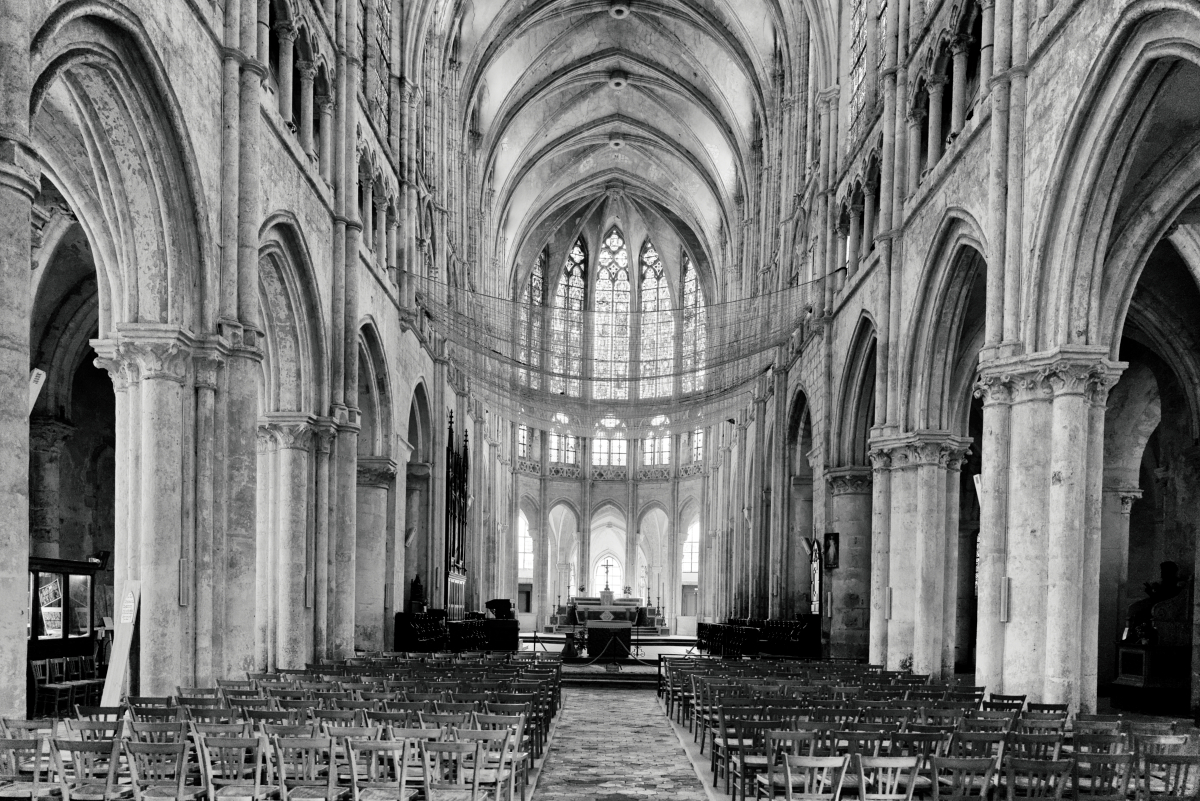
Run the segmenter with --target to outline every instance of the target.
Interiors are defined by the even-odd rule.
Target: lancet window
[[[668,465],[671,461],[671,438],[669,434],[647,436],[643,442],[643,452],[642,457],[643,465],[650,466]]]
[[[567,464],[574,465],[578,464],[578,442],[577,437],[550,432],[548,436],[549,459],[553,463]]]
[[[868,0],[849,0],[849,16],[851,36],[848,55],[850,92],[849,99],[849,113],[851,136],[848,140],[848,145],[856,142],[860,134],[867,100],[867,36],[866,25]]]
[[[579,397],[582,389],[583,339],[583,319],[586,300],[587,262],[586,247],[581,237],[568,255],[557,287],[551,324],[550,349],[550,364],[553,375],[550,380],[550,390],[556,393]]]
[[[600,399],[625,399],[629,398],[630,326],[630,303],[631,287],[629,275],[629,256],[625,241],[615,226],[607,234],[598,255],[593,324],[594,360],[593,379],[593,397]]]
[[[598,437],[592,440],[592,466],[625,466],[627,462],[627,441],[622,438],[610,438]]]
[[[518,376],[521,384],[534,389],[541,389],[541,350],[543,339],[542,331],[546,298],[545,293],[548,252],[545,249],[540,253],[526,285],[525,295],[518,311],[518,362],[529,365],[529,369],[519,368]]]
[[[671,376],[673,370],[675,345],[674,332],[674,319],[671,309],[670,295],[663,264],[652,243],[648,239],[640,253],[641,360],[640,393],[642,397],[652,398],[669,396],[673,390]]]
[[[696,271],[685,251],[682,256],[683,271],[682,338],[682,371],[681,390],[685,394],[703,391],[706,384],[706,371],[704,364],[707,346],[706,309],[702,291],[700,287]]]
[[[683,545],[682,552],[682,563],[681,567],[683,573],[694,573],[698,572],[699,559],[699,521],[694,521],[689,527],[687,537]]]

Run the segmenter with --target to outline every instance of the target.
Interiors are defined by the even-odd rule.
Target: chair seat
[[[202,787],[185,786],[180,794],[177,796],[174,785],[170,786],[151,786],[144,788],[141,794],[143,798],[195,799],[204,796],[204,791]]]
[[[254,791],[253,783],[242,784],[237,782],[236,784],[228,784],[216,788],[214,795],[218,798],[229,799],[258,799],[265,798],[275,795],[278,791],[277,787],[265,785],[259,785],[257,795]]]
[[[479,770],[479,779],[480,783],[493,784],[507,781],[511,771],[506,769],[498,770],[495,768],[483,768]],[[475,769],[466,767],[463,771],[469,782],[473,776]]]
[[[132,795],[132,787],[128,785],[114,785],[110,792],[105,782],[83,782],[69,786],[69,794],[73,801],[109,801],[113,799],[126,798]]]
[[[56,785],[39,785],[35,795],[32,783],[2,782],[0,786],[0,797],[40,798],[57,796],[61,795],[61,789]]]
[[[787,775],[785,771],[777,768],[767,772],[760,773],[755,776],[756,785],[766,788],[782,788],[786,786],[787,782]],[[792,785],[794,787],[802,786],[803,780],[798,774],[793,780]]]
[[[320,786],[299,786],[289,789],[287,793],[288,797],[292,799],[317,799],[323,801],[331,801],[343,798],[349,793],[349,788],[334,788],[331,795],[325,785]]]
[[[408,799],[418,795],[418,790],[414,788],[406,788],[398,794],[394,788],[390,789],[380,788],[364,788],[359,791],[358,798],[362,801],[398,801],[398,799]]]
[[[434,789],[431,794],[429,801],[490,801],[493,797],[491,793],[482,790],[473,798],[470,789],[459,790],[455,789]]]

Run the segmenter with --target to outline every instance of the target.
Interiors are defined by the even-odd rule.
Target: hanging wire
[[[494,413],[536,429],[580,436],[603,434],[632,438],[657,433],[694,430],[733,416],[746,405],[755,382],[775,363],[779,348],[787,345],[821,296],[820,280],[749,298],[703,306],[702,318],[705,344],[694,371],[682,369],[684,308],[670,309],[675,354],[673,370],[639,370],[636,363],[637,331],[662,330],[662,311],[628,311],[633,343],[629,353],[617,353],[606,364],[591,357],[577,360],[582,366],[579,374],[553,370],[549,332],[553,308],[485,294],[415,275],[417,299],[435,333],[446,342],[446,357],[468,381],[470,393],[487,404]],[[592,353],[597,331],[612,317],[593,311],[581,312],[584,353]],[[542,315],[539,342],[526,342],[530,315]],[[684,375],[692,391],[683,393]],[[674,387],[671,393],[661,392],[664,385]]]

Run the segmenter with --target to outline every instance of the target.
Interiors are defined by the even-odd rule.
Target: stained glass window
[[[530,275],[522,301],[519,308],[519,325],[518,360],[520,364],[528,365],[530,369],[518,368],[519,382],[533,389],[540,389],[542,336],[544,314],[546,274],[548,251],[543,249]]]
[[[630,299],[629,256],[625,241],[615,226],[606,235],[598,256],[593,323],[594,360],[593,375],[593,397],[600,399],[625,399],[629,397],[630,327]]]
[[[578,464],[578,442],[576,437],[550,432],[548,436],[548,442],[549,458],[551,462],[575,465]]]
[[[848,59],[850,65],[849,76],[850,87],[849,106],[849,116],[851,128],[851,136],[847,144],[853,144],[861,133],[860,127],[866,102],[866,32],[867,0],[849,0],[850,39]]]
[[[671,458],[671,437],[667,434],[647,437],[643,442],[643,451],[642,458],[643,464],[649,466],[670,464]]]
[[[691,433],[691,458],[693,462],[698,462],[703,461],[704,455],[704,429],[698,429]]]
[[[696,271],[685,251],[682,256],[683,294],[682,323],[682,392],[686,394],[703,391],[705,387],[706,370],[704,366],[707,342],[706,311],[703,293],[699,285]]]
[[[640,361],[641,369],[640,393],[642,397],[664,397],[671,395],[675,344],[674,323],[668,285],[663,269],[663,263],[649,239],[643,247],[640,255],[641,355]]]
[[[377,123],[384,135],[390,130],[391,114],[391,104],[389,98],[391,82],[391,0],[375,0],[374,4],[377,15],[374,44],[377,50],[377,70],[375,78],[375,85],[371,88],[373,112]]]
[[[876,97],[878,98],[882,92],[883,82],[883,73],[888,33],[887,16],[888,0],[878,0],[877,4],[876,51],[875,55],[876,67]]]
[[[597,466],[623,466],[627,464],[627,442],[622,438],[608,438],[598,437],[592,440],[592,465]]]
[[[531,454],[530,441],[530,431],[528,427],[524,425],[520,425],[518,429],[518,458],[530,458]]]
[[[550,378],[550,391],[580,397],[582,389],[583,333],[583,317],[586,299],[587,264],[586,247],[581,237],[568,255],[557,287],[550,331],[550,369],[555,375]]]

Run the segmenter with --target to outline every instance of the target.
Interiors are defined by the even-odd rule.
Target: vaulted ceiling
[[[739,222],[738,201],[755,190],[751,173],[755,143],[764,136],[763,118],[778,104],[777,78],[789,58],[790,36],[804,12],[803,3],[772,0],[532,0],[525,2],[462,0],[444,19],[459,68],[464,135],[478,136],[480,202],[491,224],[492,249],[507,275],[520,273],[517,254],[538,249],[547,219],[562,219],[603,192],[624,191],[660,208],[708,252],[702,255],[716,267]]]

